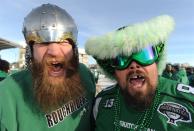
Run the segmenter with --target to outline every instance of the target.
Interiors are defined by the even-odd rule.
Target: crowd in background
[[[166,67],[162,75],[164,77],[170,79],[175,80],[181,83],[192,86],[193,88],[194,86],[194,67],[190,66],[184,66],[184,64],[172,64],[168,63],[167,65],[166,63]]]
[[[177,81],[184,84],[189,85],[193,87],[194,87],[194,67],[190,66],[184,66],[184,64],[173,64],[167,63],[166,66],[165,70],[163,72],[162,76],[169,79]],[[9,62],[5,60],[1,59],[0,60],[0,81],[2,80],[9,74],[10,66]],[[98,76],[96,76],[95,71],[94,75],[96,79],[96,83],[98,80]]]
[[[179,82],[194,87],[194,67],[190,66],[184,66],[184,64],[173,64],[167,63],[166,66],[165,70],[163,72],[162,76],[169,79],[178,81]],[[1,59],[0,60],[0,81],[2,80],[9,74],[10,66],[9,62],[5,60]],[[95,73],[92,71],[94,74],[96,81],[97,82],[98,80],[98,78],[99,72],[98,75],[96,75],[97,73],[96,71]]]

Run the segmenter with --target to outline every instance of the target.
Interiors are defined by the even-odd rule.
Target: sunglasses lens
[[[155,48],[151,46],[150,46],[146,48],[145,48],[141,51],[131,55],[130,57],[124,56],[118,56],[114,59],[112,60],[111,65],[114,69],[115,68],[119,70],[122,70],[128,67],[132,60],[133,60],[142,65],[145,66],[152,64],[157,60],[158,56]]]
[[[117,56],[116,58],[112,60],[111,66],[117,69],[123,69],[127,67],[129,62],[130,62],[130,59],[128,57],[124,56]]]
[[[157,58],[157,54],[154,47],[150,46],[150,47],[145,48],[140,52],[137,53],[133,55],[133,59],[135,60],[142,65],[149,65],[154,63],[158,57]]]

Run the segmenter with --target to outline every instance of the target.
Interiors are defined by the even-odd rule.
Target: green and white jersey
[[[0,131],[91,131],[91,120],[92,104],[94,99],[95,93],[95,83],[94,78],[90,71],[81,63],[79,67],[79,71],[81,78],[82,82],[86,90],[86,95],[78,98],[74,100],[68,102],[61,107],[47,114],[41,113],[37,110],[35,102],[32,96],[32,77],[30,71],[26,70],[21,71],[9,76],[3,81],[0,84]]]
[[[105,89],[97,96],[93,110],[93,115],[95,122],[95,131],[127,131],[131,130],[152,131],[183,131],[181,130],[188,131],[194,131],[194,88],[184,84],[180,84],[175,81],[160,77],[159,82],[157,87],[160,91],[158,98],[157,104],[153,105],[154,101],[152,104],[153,108],[149,110],[145,111],[138,111],[133,108],[129,107],[126,103],[123,96],[120,94],[118,88],[120,87],[117,85],[113,86]],[[139,128],[141,124],[141,130]]]

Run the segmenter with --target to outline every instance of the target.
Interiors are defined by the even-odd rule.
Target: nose
[[[47,55],[53,56],[57,56],[60,55],[60,51],[61,53],[60,49],[61,51],[60,46],[58,43],[50,43],[48,46],[47,51]]]
[[[141,67],[137,62],[133,61],[132,62],[129,66],[128,69],[132,69],[131,70],[135,69],[139,69]]]

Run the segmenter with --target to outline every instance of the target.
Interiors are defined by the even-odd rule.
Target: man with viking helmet
[[[102,36],[94,37],[88,40],[85,47],[87,53],[95,58],[98,64],[109,77],[116,80],[118,83],[110,87],[106,88],[100,93],[97,96],[93,110],[93,115],[95,123],[95,131],[127,131],[131,130],[140,131],[163,131],[186,130],[194,130],[194,125],[193,121],[194,117],[194,110],[193,105],[194,99],[194,91],[192,87],[161,77],[161,75],[166,64],[166,55],[167,39],[174,26],[174,21],[169,15],[163,15],[146,22],[123,27],[117,30]]]
[[[78,60],[78,50],[76,42],[77,36],[77,27],[72,17],[63,9],[55,5],[49,4],[44,4],[34,9],[25,17],[23,27],[23,33],[27,44],[26,55],[26,60],[27,68],[8,77],[0,85],[0,131],[65,131],[90,131],[90,116],[92,108],[92,103],[95,93],[95,82],[91,72],[82,64]]]

